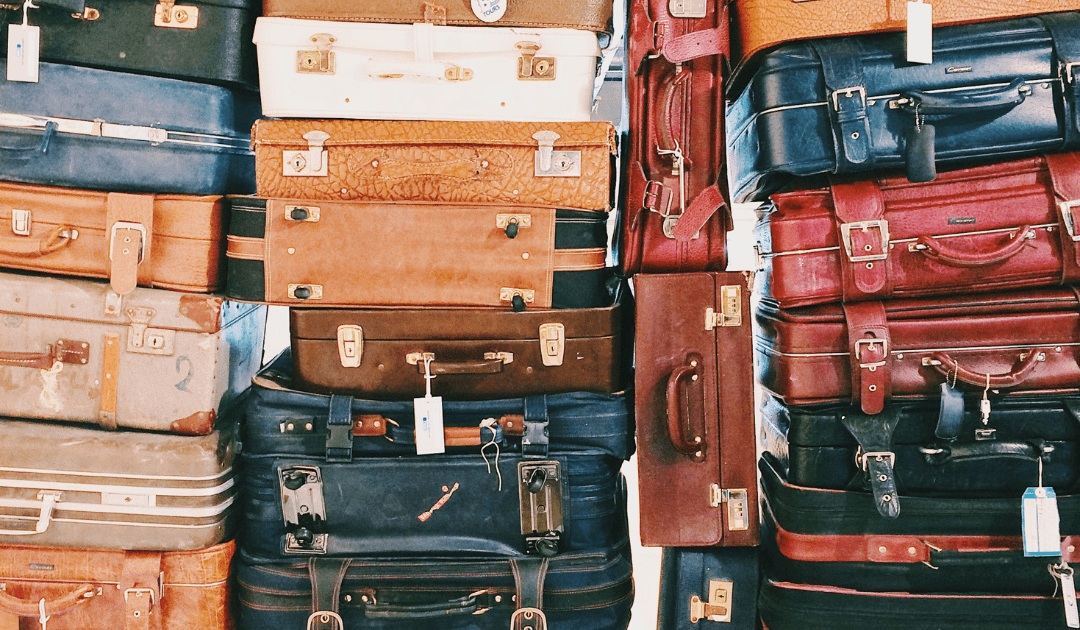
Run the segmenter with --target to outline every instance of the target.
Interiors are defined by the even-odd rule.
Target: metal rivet
[[[896,359],[901,360],[904,358],[904,354],[901,353],[896,355]]]
[[[377,420],[373,422],[373,427],[375,428],[379,428],[381,424],[378,420]]]
[[[377,160],[373,160],[371,164],[373,168],[378,168],[379,164],[379,161]]]
[[[887,548],[884,546],[880,546],[879,545],[878,550],[881,553],[885,553],[887,552]]]
[[[1054,348],[1056,352],[1060,352],[1062,351],[1062,347],[1061,346],[1058,346]],[[84,345],[85,347],[85,344]]]
[[[692,367],[696,367],[698,365],[698,361],[697,360],[692,360],[690,363],[691,368]]]
[[[305,428],[310,431],[311,430],[313,429],[313,426],[311,422],[305,424]]]
[[[868,244],[864,246],[864,250],[867,251],[872,251],[873,247],[872,245]]]
[[[533,373],[533,368],[531,367],[527,367],[526,369],[526,373],[529,374]]]
[[[692,375],[691,380],[693,381],[697,381],[699,377],[695,374],[696,375]]]
[[[871,392],[875,392],[877,389],[876,385],[870,385],[867,389]]]
[[[501,595],[497,595],[493,598],[496,603],[500,603],[502,600],[502,599]]]
[[[909,547],[908,549],[908,553],[911,555],[915,555],[917,552],[916,548],[914,547]]]
[[[860,136],[859,132],[854,132],[851,134],[851,138],[855,140],[857,140]]]
[[[482,168],[486,168],[489,166],[489,162],[486,160],[482,160],[480,164]]]
[[[294,254],[296,250],[294,250],[296,249],[291,247],[287,249],[287,253],[290,254]]]
[[[522,258],[526,260],[529,259],[530,255],[530,254],[526,252],[522,254]]]
[[[884,474],[880,474],[882,475],[879,475],[879,481],[884,482],[888,481],[888,476]]]
[[[886,494],[882,496],[882,501],[886,503],[891,501],[892,499],[891,495],[887,494]]]
[[[1070,553],[1075,552],[1075,546],[1073,545],[1069,545],[1068,548],[1067,548]]]
[[[352,600],[352,596],[350,595],[345,595],[344,599],[345,599],[346,602],[351,602]]]
[[[295,426],[293,423],[288,423],[287,426],[287,430],[291,430],[290,431],[294,430]]]
[[[873,269],[874,266],[873,263],[866,263],[866,268],[869,269]]]
[[[347,194],[348,190],[347,188],[343,188],[342,190],[341,188],[340,194],[344,195]]]

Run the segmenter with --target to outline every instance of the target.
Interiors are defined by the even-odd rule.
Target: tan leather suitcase
[[[129,293],[136,285],[192,292],[211,292],[223,284],[223,214],[220,196],[191,196],[111,193],[0,182],[0,226],[9,226],[10,232],[0,236],[0,267],[37,271],[55,274],[109,279],[113,291],[121,295]]]
[[[256,194],[261,197],[341,201],[401,201],[455,203],[498,203],[516,205],[541,205],[569,209],[606,211],[611,208],[613,160],[616,151],[614,126],[606,122],[544,123],[327,120],[262,120],[257,121],[252,130],[252,142],[256,157]]]
[[[0,545],[0,626],[6,630],[88,630],[228,630],[234,627],[230,571],[235,545],[229,542],[194,551],[157,552],[97,550]]]

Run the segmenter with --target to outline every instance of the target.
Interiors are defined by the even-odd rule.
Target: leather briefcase
[[[972,393],[1075,392],[1080,388],[1079,338],[1080,298],[1073,289],[1035,289],[1022,292],[925,298],[823,305],[783,310],[766,297],[760,300],[756,317],[755,344],[757,382],[789,406],[848,401],[869,415],[878,414],[888,399],[940,397],[942,384]]]
[[[911,182],[932,181],[936,175],[936,165],[963,166],[1080,148],[1080,81],[1074,80],[1073,68],[1080,62],[1080,11],[940,28],[934,31],[934,52],[932,64],[906,63],[903,33],[864,35],[788,44],[765,54],[758,70],[727,111],[728,143],[734,201],[760,201],[798,177],[824,173],[849,174],[904,167]]]
[[[833,183],[830,187],[775,194],[756,230],[763,279],[760,290],[786,308],[833,301],[856,301],[939,294],[970,293],[1080,283],[1080,247],[1074,239],[1074,212],[1080,216],[1080,153],[1065,153],[944,173],[931,183],[911,184],[903,176],[848,183]]]
[[[659,0],[633,0],[630,4],[625,80],[627,89],[631,138],[628,154],[624,156],[627,185],[618,252],[624,273],[724,270],[727,264],[726,235],[732,228],[724,151],[725,85],[728,57],[728,0],[697,2],[700,13],[689,8],[688,3]]]
[[[232,614],[233,599],[230,569],[235,546],[230,542],[199,550],[166,552],[59,549],[6,545],[0,546],[0,580],[5,588],[0,591],[0,622],[7,628],[39,628],[46,625],[54,630],[83,630],[87,628],[185,630],[196,628],[211,630],[231,630],[235,624]]]
[[[751,341],[748,275],[740,272],[705,272],[662,275],[641,274],[634,277],[636,292],[635,415],[637,427],[641,543],[654,546],[757,545],[759,538],[755,459],[753,363]]]
[[[411,306],[479,306],[513,308],[589,308],[610,304],[606,283],[612,274],[605,266],[607,239],[605,212],[561,210],[546,207],[470,204],[343,202],[230,197],[227,296],[242,300],[306,307]],[[352,234],[363,234],[368,245],[361,255],[343,255],[352,248]]]
[[[524,123],[419,121],[259,120],[253,128],[252,137],[257,166],[257,196],[314,200],[425,201],[444,203],[496,203],[512,205],[540,205],[567,209],[608,211],[611,207],[612,165],[616,149],[614,127],[609,123]]]
[[[757,612],[757,597],[760,580],[759,551],[758,547],[737,547],[708,549],[664,548],[662,556],[657,630],[696,630],[702,621],[721,623],[732,630],[757,630],[759,626]]]

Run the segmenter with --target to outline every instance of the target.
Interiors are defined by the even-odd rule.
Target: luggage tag
[[[905,157],[908,180],[913,183],[923,183],[932,181],[936,179],[936,163],[935,144],[936,130],[934,126],[925,122],[924,117],[920,114],[916,105],[914,113],[915,125],[907,130],[905,134]]]
[[[429,357],[424,357],[424,374],[426,393],[423,398],[414,398],[414,415],[416,451],[418,455],[435,454],[445,453],[445,441],[443,425],[443,418],[442,397],[432,397],[431,392],[431,379],[436,377],[430,373],[430,364],[433,359]]]
[[[913,63],[929,64],[933,62],[932,29],[932,5],[921,0],[913,1],[908,0],[907,5],[907,28],[906,32],[907,48],[907,61]]]
[[[472,9],[477,18],[488,23],[496,22],[503,17],[506,11],[508,0],[471,0]]]
[[[1022,524],[1024,553],[1025,557],[1054,556],[1061,556],[1061,542],[1059,524],[1059,513],[1054,488],[1043,486],[1043,462],[1041,456],[1038,461],[1039,471],[1039,486],[1026,488],[1022,500]]]
[[[1076,593],[1074,579],[1074,571],[1063,558],[1061,565],[1051,565],[1049,568],[1050,572],[1061,584],[1065,613],[1066,625],[1071,628],[1080,628],[1080,612],[1078,612]]]
[[[26,0],[23,5],[23,17],[22,24],[8,24],[7,70],[6,77],[8,81],[27,82],[38,83],[39,73],[40,27],[28,25],[28,9],[37,7],[30,0]]]

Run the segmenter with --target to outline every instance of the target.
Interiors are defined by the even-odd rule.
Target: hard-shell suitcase
[[[210,433],[215,419],[237,403],[260,365],[267,308],[222,300],[220,296],[138,288],[122,297],[112,292],[107,283],[24,274],[0,273],[0,311],[6,323],[0,332],[0,381],[6,383],[0,402],[5,415],[38,420],[58,420],[97,424],[109,428],[140,428],[186,434]]]
[[[865,173],[880,169],[905,167],[910,181],[932,181],[936,174],[936,164],[962,166],[1080,148],[1080,84],[1073,69],[1080,60],[1080,11],[1009,20],[940,28],[934,32],[934,63],[912,64],[905,61],[903,33],[856,36],[788,44],[764,55],[760,67],[727,112],[728,147],[734,201],[762,200],[797,177],[823,173]]]
[[[223,284],[224,216],[221,198],[216,196],[144,195],[99,192],[6,183],[0,182],[0,223],[10,226],[11,233],[0,238],[0,264],[4,267],[57,274],[110,279],[111,290],[123,296],[137,285],[191,292],[211,292]]]
[[[582,210],[610,210],[613,180],[612,165],[616,149],[614,127],[609,123],[528,123],[417,121],[281,120],[261,120],[253,127],[252,138],[257,164],[256,189],[258,196],[317,200],[428,201],[443,203],[497,203],[513,205],[540,205]]]
[[[610,304],[605,285],[611,274],[605,266],[607,213],[514,205],[307,201],[296,199],[266,199],[230,197],[227,295],[237,299],[295,306],[325,307],[392,306],[473,306],[529,308],[585,308]],[[352,234],[362,234],[369,244],[361,255],[345,255],[353,249]]]
[[[911,184],[903,176],[834,184],[828,187],[775,194],[756,230],[757,248],[763,268],[761,292],[786,308],[833,301],[856,301],[937,294],[973,293],[1080,282],[1080,247],[1074,238],[1074,215],[1080,208],[1080,153],[1064,153],[943,173],[933,183]]]
[[[0,483],[0,543],[43,546],[148,550],[198,550],[230,538],[237,490],[234,467],[237,451],[239,414],[233,413],[217,422],[216,430],[204,436],[182,436],[143,432],[113,432],[61,424],[21,421],[5,418],[0,423],[0,441],[4,452]]]
[[[656,546],[755,545],[759,540],[755,452],[753,362],[751,342],[749,274],[738,272],[703,272],[660,275],[641,274],[634,277],[636,291],[635,416],[637,425],[639,493],[641,512],[640,532],[643,544]]]
[[[252,192],[254,163],[249,147],[249,129],[259,114],[257,97],[214,85],[90,68],[42,62],[38,83],[0,80],[0,178],[5,181],[117,192],[202,195]],[[0,75],[4,75],[6,60],[0,60]]]
[[[1076,392],[1080,386],[1080,327],[1080,297],[1071,287],[1000,293],[821,305],[785,310],[763,297],[756,312],[755,348],[758,383],[788,405],[849,401],[868,415],[881,412],[887,400],[905,398],[940,398],[942,385],[970,392]]]
[[[194,628],[209,630],[230,630],[236,625],[231,612],[234,601],[230,571],[235,545],[228,542],[199,550],[162,552],[60,548],[50,549],[37,547],[0,545],[0,581],[6,586],[0,593],[0,623],[13,630],[31,630],[46,625],[54,630],[83,630],[87,628],[186,630]]]
[[[702,622],[722,623],[724,628],[735,630],[757,630],[759,626],[757,616],[757,597],[760,580],[759,549],[755,547],[737,547],[733,548],[667,548],[663,550],[660,580],[658,630],[696,630]]]
[[[594,82],[600,50],[595,33],[573,29],[440,26],[429,23],[384,24],[264,17],[257,20],[254,37],[258,50],[263,114],[270,117],[506,121],[590,121]]]
[[[725,86],[728,58],[728,0],[691,3],[663,0],[634,0],[630,3],[629,26],[625,70],[631,138],[626,156],[626,208],[620,231],[619,261],[625,273],[724,270],[727,264],[726,235],[732,227],[724,149]]]
[[[40,28],[40,60],[170,77],[186,80],[257,87],[255,50],[251,40],[259,3],[255,0],[185,0],[183,4],[134,0],[91,0],[89,7],[84,0],[41,0],[28,13],[28,23]],[[22,2],[5,11],[0,9],[0,43],[6,50],[7,24],[22,23]]]
[[[321,558],[297,559],[281,564],[254,564],[241,552],[238,564],[239,629],[247,630],[304,627],[314,630],[368,629],[391,630],[502,630],[508,627],[561,630],[623,630],[628,626],[634,593],[629,545],[625,539],[617,546],[563,554],[553,558],[523,557],[447,557],[441,554],[429,557]]]

